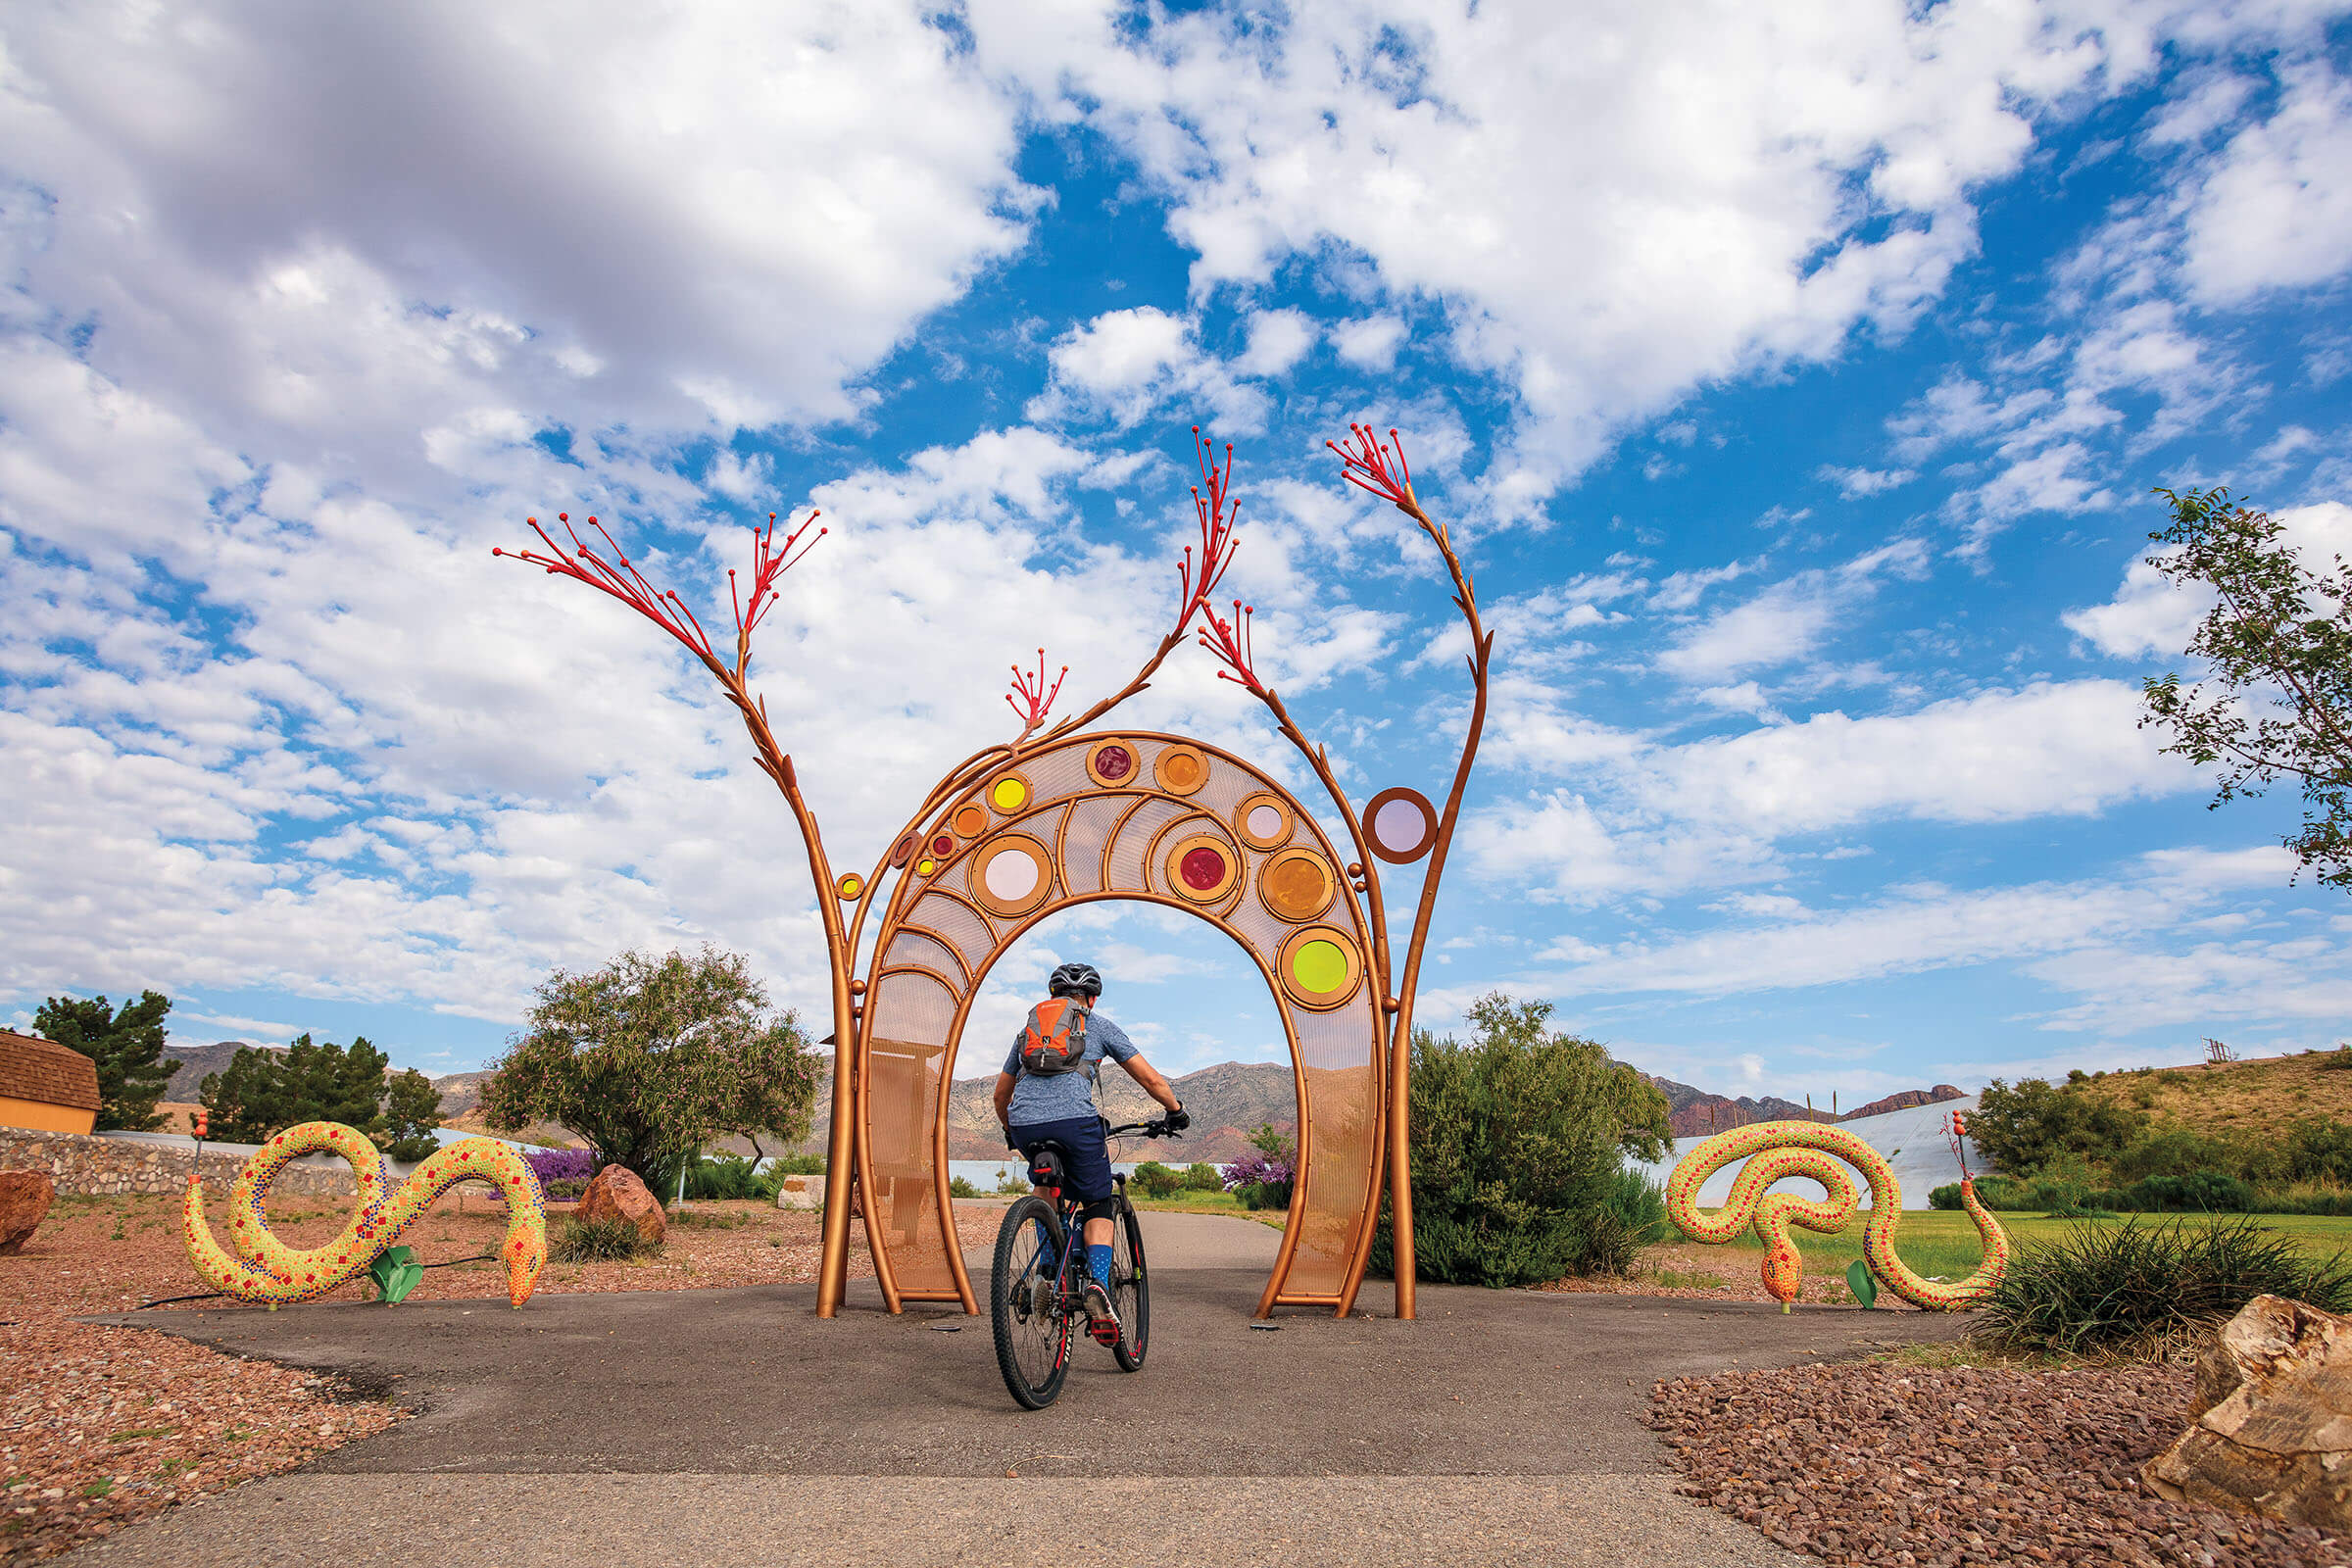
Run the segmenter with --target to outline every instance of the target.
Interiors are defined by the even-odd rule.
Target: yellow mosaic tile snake
[[[2010,1246],[1998,1222],[1978,1200],[1964,1166],[1961,1190],[1963,1205],[1976,1224],[1984,1251],[1980,1269],[1956,1283],[1940,1283],[1918,1276],[1897,1256],[1892,1240],[1902,1212],[1899,1183],[1886,1158],[1854,1134],[1813,1122],[1779,1121],[1747,1125],[1707,1139],[1680,1160],[1669,1177],[1665,1199],[1670,1219],[1688,1236],[1705,1244],[1729,1243],[1750,1224],[1767,1249],[1761,1269],[1764,1286],[1785,1307],[1798,1297],[1803,1272],[1801,1257],[1788,1232],[1791,1225],[1826,1236],[1842,1232],[1858,1205],[1858,1193],[1840,1160],[1862,1172],[1872,1191],[1872,1210],[1864,1241],[1863,1257],[1872,1275],[1904,1299],[1925,1309],[1967,1308],[1991,1291],[2009,1266]],[[1714,1172],[1744,1157],[1748,1162],[1737,1176],[1726,1205],[1711,1216],[1702,1215],[1695,1204],[1699,1189]],[[1818,1181],[1827,1196],[1820,1200],[1766,1190],[1791,1176]],[[1954,1142],[1965,1127],[1954,1117]]]
[[[376,1257],[439,1197],[462,1182],[476,1181],[493,1187],[506,1201],[510,1221],[498,1254],[508,1273],[510,1298],[516,1308],[531,1297],[547,1255],[543,1190],[527,1161],[513,1147],[489,1138],[469,1138],[445,1147],[424,1161],[387,1200],[382,1158],[367,1136],[343,1124],[308,1121],[273,1136],[242,1168],[232,1187],[231,1254],[220,1248],[204,1216],[202,1180],[192,1172],[183,1200],[183,1238],[197,1272],[210,1287],[242,1299],[274,1306],[312,1300],[366,1273]],[[317,1249],[296,1250],[277,1240],[268,1228],[267,1187],[291,1159],[308,1152],[337,1153],[352,1163],[358,1186],[358,1205],[341,1234]]]

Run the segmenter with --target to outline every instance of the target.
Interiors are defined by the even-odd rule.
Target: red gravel
[[[1839,1564],[1926,1565],[2049,1563],[2187,1565],[2198,1568],[2341,1568],[2352,1561],[2352,1540],[2162,1500],[2141,1489],[2136,1469],[2184,1428],[2191,1377],[2185,1368],[2144,1365],[2042,1371],[1846,1364],[1678,1380],[1657,1385],[1650,1416],[1688,1479],[1679,1490],[1757,1528],[1781,1545]]]

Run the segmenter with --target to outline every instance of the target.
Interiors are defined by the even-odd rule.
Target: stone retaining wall
[[[184,1190],[190,1165],[189,1148],[142,1141],[0,1127],[0,1170],[29,1170],[48,1174],[59,1195],[159,1194],[176,1196]],[[356,1198],[357,1184],[347,1163],[327,1156],[305,1156],[284,1167],[269,1190],[272,1194],[335,1198]],[[205,1150],[201,1172],[210,1191],[224,1192],[255,1150],[241,1146],[214,1147]]]

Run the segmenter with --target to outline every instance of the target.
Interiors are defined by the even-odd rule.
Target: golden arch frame
[[[873,943],[853,1056],[855,1165],[868,1242],[885,1303],[895,1312],[908,1299],[978,1305],[956,1241],[948,1171],[949,1108],[945,1088],[972,1003],[992,966],[1033,926],[1061,909],[1099,901],[1143,902],[1180,910],[1218,928],[1251,956],[1281,1015],[1299,1113],[1298,1171],[1282,1246],[1256,1309],[1261,1317],[1278,1304],[1350,1309],[1373,1243],[1386,1138],[1389,1074],[1382,1002],[1371,983],[1373,935],[1344,861],[1308,812],[1281,786],[1230,752],[1172,735],[1125,732],[1074,735],[1023,758],[1024,797],[1011,811],[997,808],[988,786],[949,807],[922,836],[927,845],[976,798],[989,808],[990,823],[927,875],[901,879]],[[982,875],[1005,840],[1052,843],[1051,888],[1016,913],[990,906]],[[1279,969],[1288,938],[1329,929],[1352,947],[1351,979],[1326,1003]],[[1266,905],[1257,874],[1277,854],[1313,854],[1332,867],[1329,903],[1300,917]],[[1213,901],[1180,891],[1168,862],[1194,839],[1219,840],[1227,860]],[[1130,747],[1142,763],[1131,786],[1104,786],[1085,762],[1110,743]],[[1200,760],[1205,773],[1182,796],[1158,787],[1154,763],[1178,748]],[[1261,849],[1248,837],[1247,811],[1271,797],[1285,807],[1285,835]]]
[[[1012,706],[1020,733],[958,762],[934,786],[867,874],[835,873],[814,813],[749,680],[752,634],[779,597],[773,585],[802,555],[815,513],[776,544],[774,515],[756,530],[748,582],[728,572],[736,638],[724,655],[676,592],[655,589],[593,515],[585,520],[600,549],[558,514],[569,549],[528,518],[544,550],[493,552],[575,580],[624,603],[681,643],[722,686],[792,814],[806,852],[827,951],[835,1055],[817,1313],[835,1316],[846,1293],[852,1171],[864,1195],[868,1236],[887,1305],[895,1312],[908,1299],[953,1299],[977,1310],[954,1237],[944,1159],[943,1087],[971,995],[1005,946],[1051,910],[1089,899],[1136,899],[1183,908],[1223,927],[1251,954],[1284,1014],[1301,1113],[1299,1167],[1281,1254],[1258,1310],[1295,1302],[1348,1310],[1364,1273],[1384,1166],[1393,1220],[1396,1315],[1415,1316],[1415,1275],[1409,1156],[1409,1054],[1418,979],[1442,875],[1484,727],[1494,640],[1448,532],[1420,504],[1400,449],[1352,424],[1347,443],[1329,443],[1348,482],[1404,514],[1438,551],[1468,634],[1472,705],[1449,793],[1422,844],[1385,845],[1342,786],[1324,748],[1311,743],[1255,667],[1249,606],[1221,616],[1213,600],[1238,544],[1230,445],[1221,464],[1195,428],[1202,483],[1193,491],[1200,535],[1181,558],[1175,622],[1133,678],[1080,714],[1045,728],[1062,680],[1048,685],[1042,649],[1034,678],[1014,667]],[[1088,788],[1053,792],[1054,801],[1123,796],[1192,804],[1227,771],[1257,786],[1239,803],[1277,801],[1291,820],[1279,847],[1264,851],[1237,821],[1221,824],[1232,875],[1178,898],[1152,889],[1148,878],[1166,829],[1205,815],[1190,807],[1161,824],[1134,872],[1073,895],[1062,837],[1048,857],[1033,840],[1021,853],[1048,885],[1035,904],[998,889],[995,928],[987,900],[964,900],[986,951],[976,956],[905,918],[937,889],[940,872],[973,864],[981,845],[1002,838],[986,814],[1009,780],[1035,805],[1040,767],[1084,747]],[[1175,736],[1097,734],[1088,728],[1142,690],[1189,635],[1219,662],[1218,674],[1260,702],[1323,787],[1346,831],[1351,858],[1345,866],[1300,803],[1240,759]],[[1348,921],[1295,928],[1271,964],[1231,916],[1263,902],[1267,858],[1311,839],[1328,862],[1332,895],[1314,913],[1344,904]],[[1361,995],[1371,1037],[1359,1079],[1341,1095],[1318,1094],[1300,1019],[1345,1020]],[[924,974],[950,1001],[917,1051],[892,1053],[890,1006]],[[1427,860],[1401,964],[1391,955],[1380,860],[1406,863]],[[1317,1164],[1317,1104],[1371,1109],[1349,1148],[1368,1152],[1360,1201],[1349,1158],[1334,1172],[1327,1127]],[[1282,967],[1295,949],[1319,947],[1341,961],[1336,1003],[1302,1000]],[[879,1128],[871,1113],[885,1065],[909,1077],[890,1092],[930,1112],[930,1162],[921,1159],[921,1114],[911,1127]],[[867,978],[854,978],[865,918],[896,872]],[[916,1281],[926,1191],[940,1231],[937,1274]],[[949,969],[891,963],[890,952],[906,941],[926,942],[948,956]],[[1114,741],[1155,746],[1149,788],[1139,749],[1108,769],[1094,750]],[[910,1179],[897,1257],[886,1236],[902,1216],[894,1158]],[[1301,1251],[1315,1260],[1308,1281],[1336,1288],[1304,1291],[1296,1280]],[[883,1143],[884,1131],[906,1132],[904,1152]]]

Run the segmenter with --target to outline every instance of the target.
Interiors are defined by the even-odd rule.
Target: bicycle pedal
[[[1091,1337],[1099,1344],[1107,1348],[1115,1346],[1119,1338],[1119,1329],[1113,1324],[1104,1322],[1092,1325],[1090,1329]]]

